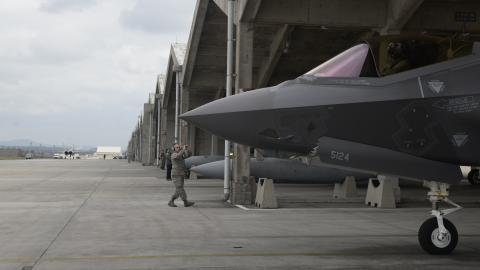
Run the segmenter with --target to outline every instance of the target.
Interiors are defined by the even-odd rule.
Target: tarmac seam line
[[[112,166],[110,166],[108,171],[106,171],[105,175],[97,182],[92,190],[85,200],[82,203],[75,211],[70,217],[61,229],[54,238],[44,250],[31,266],[32,266],[33,269],[40,261],[46,253],[54,243],[60,236],[78,213],[97,190],[100,185],[107,177],[112,170]]]

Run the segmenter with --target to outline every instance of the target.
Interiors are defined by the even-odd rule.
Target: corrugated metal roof
[[[184,43],[173,43],[172,46],[175,56],[178,62],[178,64],[183,65],[184,60],[186,52],[186,46],[188,46]]]
[[[148,102],[150,104],[154,104],[155,102],[155,93],[153,92],[151,93],[149,93],[149,97]]]
[[[164,74],[159,74],[157,78],[157,86],[159,93],[163,95],[165,91],[165,87],[166,79]]]

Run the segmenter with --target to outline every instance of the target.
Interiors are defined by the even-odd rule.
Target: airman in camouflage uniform
[[[187,170],[185,163],[185,159],[191,156],[191,154],[186,145],[182,147],[178,144],[175,144],[173,153],[171,154],[172,168],[172,180],[175,186],[175,192],[168,204],[168,205],[172,207],[177,207],[174,203],[175,199],[179,197],[183,200],[185,207],[189,207],[195,204],[187,200],[187,195],[184,189],[184,182],[185,174]]]

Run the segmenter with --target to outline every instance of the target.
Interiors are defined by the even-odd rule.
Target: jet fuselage
[[[305,76],[271,87],[251,91],[214,101],[184,114],[182,118],[221,137],[258,148],[275,149],[306,153],[312,150],[318,139],[325,136],[389,149],[428,159],[463,165],[480,165],[477,152],[480,147],[480,69],[480,58],[473,55],[381,78],[328,78]]]

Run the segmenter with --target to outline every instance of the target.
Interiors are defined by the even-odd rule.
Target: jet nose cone
[[[267,109],[272,106],[272,94],[268,89],[270,88],[265,88],[261,89],[255,90],[215,100],[183,114],[179,117],[187,121],[194,118],[198,116],[240,112],[247,111],[251,111]]]
[[[195,166],[190,169],[190,171],[194,172],[204,177],[209,178],[215,178],[220,179],[224,177],[224,161],[220,160],[215,162],[207,163],[201,165]]]
[[[191,168],[192,167],[197,166],[208,163],[224,159],[224,157],[219,155],[211,155],[209,156],[192,156],[186,159],[185,160],[185,164],[187,168]]]
[[[254,138],[253,132],[258,125],[262,125],[264,120],[260,111],[268,109],[272,107],[272,102],[271,93],[266,89],[259,89],[220,99],[206,104],[181,115],[180,118],[214,134],[220,137],[237,142],[246,144],[250,144]],[[254,116],[255,122],[251,121]]]

